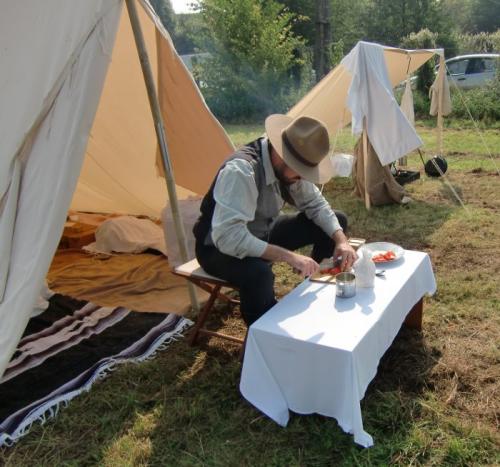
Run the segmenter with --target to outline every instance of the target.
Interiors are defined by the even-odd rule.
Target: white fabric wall
[[[0,276],[0,376],[24,329],[61,235],[68,208],[100,212],[117,212],[158,216],[167,201],[166,183],[156,168],[157,143],[145,86],[128,16],[121,0],[18,0],[0,0],[0,109]],[[208,109],[199,91],[148,2],[140,0],[139,16],[154,75],[159,75],[157,85],[164,118],[171,162],[180,182],[176,189],[180,199],[206,191],[221,162],[232,152],[233,146],[224,130]]]
[[[406,127],[406,132],[411,141],[402,148],[400,142],[406,137],[397,131],[392,131],[392,135],[387,133],[383,123],[386,116],[374,103],[378,98],[372,93],[374,85],[379,88],[376,94],[381,95],[385,94],[384,99],[387,107],[391,109],[394,118],[392,124],[395,128],[394,124],[405,127],[405,121],[398,118],[398,110],[396,104],[391,105],[392,92],[390,88],[401,82],[407,74],[415,71],[434,55],[443,53],[442,49],[416,50],[408,50],[393,48],[365,42],[359,42],[353,50],[346,56],[342,62],[327,75],[289,111],[288,115],[295,117],[302,115],[307,115],[323,121],[332,135],[342,128],[350,123],[352,119],[351,110],[354,103],[355,120],[353,128],[358,133],[360,116],[377,115],[368,122],[370,138],[372,142],[379,140],[384,143],[378,149],[385,153],[387,148],[401,146],[394,153],[388,152],[382,163],[386,164],[400,156],[396,155],[419,143],[418,137],[412,133],[411,128]],[[373,71],[378,67],[383,78],[368,89],[367,82],[373,78]],[[359,55],[379,55],[378,59],[373,59],[370,70],[366,65],[367,61],[358,61]],[[349,69],[356,74],[363,73],[358,78],[357,89],[352,88],[353,76]],[[372,100],[372,108],[369,108],[369,100]],[[380,123],[383,128],[374,128]],[[359,92],[366,92],[363,97]],[[383,89],[382,83],[388,89]],[[352,96],[358,92],[358,97]],[[404,119],[402,112],[400,117]]]
[[[12,239],[10,256],[1,258],[3,264],[8,261],[8,274],[3,300],[0,304],[0,374],[2,374],[26,325],[61,235],[65,218],[80,171],[88,136],[99,100],[114,41],[122,4],[122,0],[91,0],[69,2],[65,0],[20,0],[15,2],[2,0],[0,4],[0,59],[2,74],[0,86],[0,141],[0,196],[4,194],[0,211],[8,197],[8,189],[15,159],[22,163],[16,215],[12,219]]]
[[[346,103],[352,115],[352,133],[359,136],[363,130],[363,123],[365,120],[368,137],[382,165],[384,166],[407,154],[421,145],[422,141],[401,110],[393,94],[390,78],[384,55],[384,48],[377,44],[359,42],[356,46],[341,62],[351,74],[352,78]]]

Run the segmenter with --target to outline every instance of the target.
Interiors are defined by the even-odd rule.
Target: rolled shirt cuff
[[[213,231],[212,234],[212,239],[215,246],[217,248],[223,253],[240,259],[250,256],[251,257],[261,257],[267,247],[268,243],[249,233],[240,241],[235,241],[235,236],[221,238],[216,240],[213,236]]]
[[[318,224],[321,229],[331,238],[338,229],[343,230],[337,218],[334,213],[332,213],[333,215],[325,219],[322,219],[322,222]]]
[[[243,257],[249,256],[254,257],[261,257],[268,246],[267,242],[256,237],[252,237],[249,241],[246,250],[246,254],[240,257]]]

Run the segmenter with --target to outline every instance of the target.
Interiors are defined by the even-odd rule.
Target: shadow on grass
[[[280,427],[246,402],[239,393],[240,366],[237,345],[201,340],[200,354],[204,354],[204,364],[192,379],[185,380],[175,395],[183,409],[179,411],[171,411],[165,406],[152,438],[152,448],[149,460],[151,464],[168,465],[313,465],[363,465],[386,464],[393,462],[410,463],[418,452],[427,452],[419,444],[416,426],[420,417],[421,401],[432,384],[429,375],[439,355],[436,349],[428,347],[419,332],[403,329],[380,363],[378,375],[370,385],[362,403],[365,429],[375,437],[375,447],[364,450],[355,445],[351,436],[342,431],[335,420],[317,415],[302,416],[293,414],[287,427]],[[350,183],[335,184],[334,191],[325,190],[334,207],[343,210],[349,215],[352,227],[350,234],[372,241],[386,240],[398,243],[409,249],[429,250],[430,246],[429,238],[447,221],[456,208],[431,203],[422,193],[407,207],[394,205],[381,207],[366,211],[362,202],[352,197]],[[244,332],[244,328],[235,323],[227,310],[212,316],[210,326],[215,330]],[[289,279],[277,277],[277,288]]]
[[[239,391],[240,365],[237,345],[214,340],[201,339],[201,347],[191,349],[185,341],[178,342],[152,362],[122,369],[94,388],[89,395],[77,400],[50,427],[38,427],[13,450],[14,454],[6,453],[2,459],[13,465],[59,465],[63,464],[94,465],[243,465],[367,465],[397,463],[410,464],[418,452],[429,453],[413,437],[421,412],[420,398],[432,383],[428,376],[438,352],[427,346],[419,333],[403,329],[380,363],[378,374],[369,387],[362,404],[365,429],[374,436],[376,446],[365,451],[354,444],[351,436],[344,433],[334,420],[317,415],[306,416],[292,415],[288,428],[282,428],[263,415],[244,400]],[[362,202],[352,197],[349,183],[335,183],[334,190],[325,190],[334,207],[345,211],[350,217],[351,235],[365,238],[369,241],[386,240],[401,244],[404,248],[425,250],[430,248],[429,237],[445,223],[457,207],[434,204],[427,199],[424,187],[417,187],[415,201],[407,207],[392,205],[366,211]],[[208,323],[212,328],[243,336],[244,328],[240,320],[233,318],[226,305],[220,304]],[[32,451],[36,451],[37,462],[33,461]]]
[[[324,194],[334,208],[342,210],[349,216],[349,236],[365,238],[367,242],[380,241],[387,241],[399,244],[407,249],[426,250],[429,246],[429,237],[444,224],[458,207],[451,205],[438,204],[425,190],[424,182],[417,182],[408,195],[413,199],[408,205],[402,205],[394,204],[382,206],[374,206],[368,211],[365,207],[364,202],[353,195],[352,182],[348,179],[337,179],[325,186]]]
[[[419,333],[403,329],[381,362],[378,375],[370,386],[363,402],[364,428],[374,436],[376,445],[365,451],[354,444],[352,437],[341,430],[334,419],[316,415],[301,416],[292,414],[288,427],[282,428],[259,412],[243,399],[239,392],[240,366],[237,346],[217,339],[202,340],[200,347],[190,348],[185,340],[176,343],[151,362],[125,367],[94,388],[89,395],[78,400],[49,428],[38,427],[33,434],[21,442],[17,453],[7,465],[274,465],[368,465],[389,463],[396,452],[411,456],[412,430],[419,408],[418,399],[429,383],[426,378],[436,352],[426,346]],[[233,317],[226,304],[220,304],[220,313],[214,314],[210,325],[223,331],[244,329],[239,318]]]
[[[240,366],[237,346],[213,339],[200,345],[195,370],[187,368],[175,386],[166,388],[158,423],[150,437],[152,445],[147,461],[152,465],[370,465],[389,462],[396,449],[405,447],[412,435],[412,427],[418,406],[417,400],[428,386],[427,376],[435,361],[436,351],[426,346],[420,333],[403,328],[381,362],[379,373],[370,386],[363,402],[363,412],[366,430],[375,436],[375,447],[365,450],[354,444],[352,436],[344,433],[333,419],[317,415],[303,415],[292,414],[288,427],[282,428],[245,401],[239,392]],[[225,327],[234,325],[223,310],[221,320],[213,319],[211,326],[227,331]]]

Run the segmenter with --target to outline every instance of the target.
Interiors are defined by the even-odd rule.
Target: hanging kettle
[[[429,160],[424,164],[425,173],[431,177],[438,177],[445,173],[446,173],[448,166],[447,162],[443,156],[435,155]]]

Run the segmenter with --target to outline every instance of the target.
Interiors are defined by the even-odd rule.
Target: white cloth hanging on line
[[[384,56],[384,48],[379,45],[360,42],[350,54],[343,59],[341,63],[353,75],[347,98],[347,106],[352,114],[352,132],[357,135],[361,134],[363,127],[363,118],[366,118],[368,137],[376,152],[382,165],[386,165],[411,152],[423,144],[421,139],[403,114],[393,94],[391,82],[389,78]]]
[[[415,125],[414,102],[413,95],[411,87],[411,82],[409,74],[407,78],[404,92],[401,100],[400,109],[414,128]]]
[[[431,102],[429,114],[435,117],[438,113],[438,107],[440,95],[439,84],[439,80],[441,79],[440,74],[445,73],[444,66],[440,66],[438,73],[429,91],[429,95]],[[442,115],[445,116],[450,114],[452,110],[452,106],[450,92],[449,82],[447,76],[442,77],[443,81],[442,106]]]

